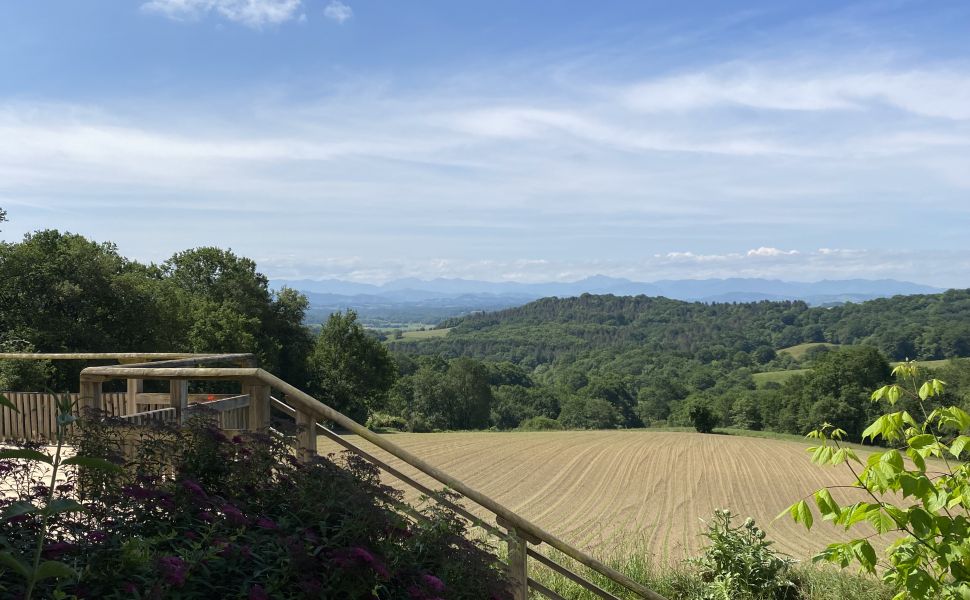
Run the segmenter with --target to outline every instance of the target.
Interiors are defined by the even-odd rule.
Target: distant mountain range
[[[823,305],[863,301],[881,297],[942,292],[941,288],[890,279],[873,280],[859,279],[795,282],[755,278],[706,279],[696,280],[666,280],[647,282],[598,275],[572,282],[524,283],[441,278],[429,280],[410,278],[398,279],[379,285],[335,280],[272,280],[272,288],[286,286],[306,293],[311,303],[310,321],[315,321],[334,310],[355,309],[364,321],[374,326],[393,326],[410,322],[435,323],[446,318],[483,310],[496,310],[520,305],[542,297],[573,297],[584,293],[599,294],[663,296],[673,299],[708,302],[745,302],[767,300],[802,300],[812,305]]]

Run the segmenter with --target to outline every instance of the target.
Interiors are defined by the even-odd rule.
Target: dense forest
[[[424,431],[440,429],[603,428],[699,424],[802,433],[826,420],[856,435],[872,410],[867,392],[890,378],[890,360],[970,357],[970,290],[894,298],[828,308],[811,308],[802,302],[692,303],[653,297],[582,296],[568,299],[546,298],[521,307],[450,320],[448,335],[415,341],[387,340],[364,328],[353,312],[331,314],[323,323],[307,323],[307,297],[291,289],[272,290],[253,261],[216,247],[181,251],[160,264],[144,264],[122,257],[113,244],[95,242],[78,235],[50,230],[29,234],[19,243],[0,243],[0,347],[3,351],[62,352],[141,351],[254,353],[262,366],[354,418],[376,426]],[[0,361],[0,389],[76,388],[80,364]],[[969,362],[954,360],[937,368],[951,385],[949,394],[965,405],[970,401]],[[805,371],[778,383],[756,385],[754,373],[797,368]],[[830,342],[834,349],[818,348],[802,357],[778,350],[805,342]]]
[[[873,407],[868,403],[868,391],[890,378],[890,360],[955,358],[970,355],[970,290],[952,290],[942,294],[903,296],[829,308],[811,308],[802,302],[692,303],[653,297],[583,296],[563,299],[549,298],[499,312],[473,315],[441,324],[452,328],[446,336],[413,341],[390,340],[400,364],[417,364],[412,375],[407,367],[391,395],[391,409],[405,416],[419,414],[418,424],[425,425],[427,394],[418,384],[432,373],[447,374],[446,364],[483,360],[492,390],[491,421],[477,423],[502,428],[520,425],[589,428],[692,424],[692,414],[709,412],[714,424],[801,433],[827,420],[857,435]],[[807,366],[811,369],[780,384],[755,385],[753,373]],[[967,396],[967,363],[955,361],[940,368],[953,383],[951,394]],[[829,342],[843,347],[829,352],[820,347],[805,360],[777,350],[808,342]]]

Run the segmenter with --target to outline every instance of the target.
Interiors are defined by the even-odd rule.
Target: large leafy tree
[[[369,412],[375,412],[384,408],[388,398],[388,393],[396,378],[396,366],[384,346],[374,338],[367,334],[354,311],[349,310],[345,313],[332,313],[322,328],[311,355],[309,366],[312,392],[325,403],[361,423],[365,421]]]
[[[45,352],[148,350],[157,345],[156,333],[161,320],[160,297],[154,294],[145,268],[120,256],[114,244],[93,242],[79,235],[50,230],[28,234],[21,243],[0,245],[0,333],[6,343]],[[57,366],[51,384],[64,388],[75,383],[77,365],[62,363]]]
[[[257,271],[255,262],[230,251],[212,247],[203,247],[177,253],[160,267],[165,280],[174,289],[173,293],[188,301],[185,310],[190,316],[185,342],[186,349],[196,352],[248,352],[256,354],[262,365],[298,387],[307,383],[307,359],[312,347],[312,337],[303,323],[308,304],[305,296],[293,290],[284,289],[274,294],[270,291],[267,278]]]

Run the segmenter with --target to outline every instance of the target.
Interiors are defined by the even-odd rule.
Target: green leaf
[[[20,412],[14,404],[4,395],[0,393],[0,405],[9,409],[15,412]]]
[[[57,498],[49,503],[43,511],[49,514],[56,514],[70,512],[80,512],[85,510],[83,505],[72,499],[66,498]]]
[[[0,451],[0,459],[22,459],[39,461],[49,464],[53,464],[53,458],[45,453],[30,449],[5,449]]]
[[[812,462],[819,465],[826,465],[832,457],[833,453],[832,447],[823,445],[816,448],[813,453]]]
[[[856,540],[851,543],[852,550],[860,563],[867,571],[872,572],[876,564],[877,559],[875,550],[867,540]]]
[[[878,533],[882,534],[893,530],[897,528],[897,523],[886,513],[880,510],[870,511],[867,515],[866,520],[871,523]],[[876,561],[873,558],[873,563]]]
[[[932,534],[934,529],[934,521],[933,516],[921,507],[915,506],[910,508],[909,513],[909,522],[915,533],[920,536]]]
[[[827,488],[823,488],[815,492],[814,497],[815,501],[824,520],[833,520],[837,519],[840,513],[840,508]]]
[[[923,475],[914,475],[909,473],[905,473],[901,475],[899,480],[904,498],[912,496],[921,499],[929,492],[931,485],[930,481]]]
[[[891,466],[893,471],[898,473],[904,470],[904,464],[902,456],[898,450],[892,449],[883,453],[880,459],[881,463]]]
[[[36,581],[38,581],[50,578],[60,579],[65,578],[73,578],[77,577],[77,573],[70,567],[64,563],[57,561],[45,561],[39,565],[35,574]]]
[[[39,511],[37,506],[29,502],[15,502],[8,506],[3,512],[2,516],[4,520],[27,514]]]
[[[930,434],[919,434],[908,439],[908,444],[911,448],[918,449],[923,448],[932,444],[935,443],[936,439],[934,435]]]
[[[890,386],[888,390],[886,395],[891,405],[895,405],[898,401],[902,394],[902,390],[900,386],[895,384]]]
[[[964,435],[959,435],[950,445],[949,451],[955,458],[959,458],[961,454],[970,442],[970,436]]]
[[[80,467],[117,473],[123,470],[120,466],[105,459],[95,457],[79,456],[74,456],[63,461],[61,465],[75,465]]]
[[[864,440],[868,438],[874,440],[876,436],[882,435],[884,431],[887,419],[887,415],[883,415],[878,418],[863,431],[862,438]]]
[[[4,566],[16,572],[24,579],[30,579],[31,569],[26,563],[7,551],[4,551],[0,553],[0,565]]]
[[[920,452],[912,449],[907,450],[907,454],[921,473],[926,471],[926,464],[924,458]]]
[[[813,557],[813,562],[817,562],[823,560],[829,562],[838,564],[843,568],[848,567],[852,560],[853,556],[853,552],[849,545],[844,543],[834,543],[829,545],[821,552]]]
[[[791,506],[788,511],[792,519],[797,523],[801,523],[805,525],[807,529],[811,529],[813,522],[813,515],[808,505],[804,500],[800,500]]]

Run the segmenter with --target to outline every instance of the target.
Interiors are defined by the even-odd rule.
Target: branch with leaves
[[[826,424],[807,435],[820,441],[820,445],[810,448],[813,462],[820,465],[847,465],[856,480],[853,487],[863,490],[868,498],[848,506],[840,506],[826,487],[813,493],[814,509],[806,499],[799,500],[782,513],[811,529],[815,513],[847,530],[867,522],[880,534],[896,533],[900,536],[886,550],[888,564],[877,563],[877,554],[867,536],[842,543],[832,543],[814,559],[835,563],[844,567],[857,562],[865,572],[882,572],[882,578],[898,590],[895,600],[916,599],[967,600],[970,596],[970,466],[960,460],[970,444],[970,414],[955,406],[928,407],[933,401],[943,397],[946,383],[933,377],[921,382],[921,369],[915,361],[907,361],[893,370],[897,383],[879,388],[871,396],[872,402],[887,402],[892,411],[881,415],[863,433],[863,441],[886,443],[889,449],[871,454],[864,463],[854,451],[844,445],[845,432]],[[920,409],[915,416],[908,410],[893,410],[904,400],[910,401]],[[927,460],[942,461],[942,468],[927,469]]]

